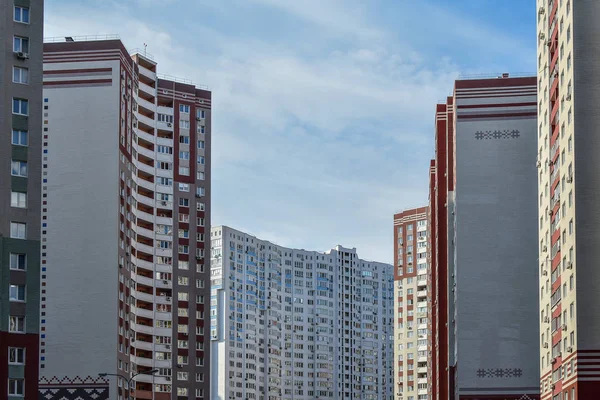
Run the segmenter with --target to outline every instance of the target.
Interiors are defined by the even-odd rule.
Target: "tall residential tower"
[[[211,230],[211,339],[212,387],[211,400],[226,399],[302,400],[317,399],[350,399],[393,400],[393,352],[392,345],[393,323],[393,266],[359,259],[356,250],[339,246],[327,252],[320,252],[286,248],[225,226],[217,226]]]
[[[508,73],[486,79],[462,79],[455,82],[454,95],[436,109],[436,158],[431,173],[432,277],[432,354],[435,372],[433,398],[439,400],[511,399],[539,399],[538,374],[538,307],[537,297],[538,274],[531,266],[537,264],[537,244],[535,185],[537,172],[533,162],[536,152],[536,77],[510,77]]]
[[[40,272],[41,167],[42,139],[42,67],[43,1],[15,0],[0,0],[0,234],[0,398],[37,398],[39,333]]]
[[[394,365],[395,395],[397,399],[427,400],[428,396],[428,307],[427,283],[428,265],[427,254],[428,232],[427,224],[428,214],[427,206],[403,211],[394,215],[394,260],[395,264],[394,273]]]
[[[40,366],[41,377],[40,390],[45,399],[109,399],[108,379],[111,399],[194,399],[209,398],[208,326],[204,321],[205,301],[209,296],[208,258],[204,257],[209,245],[210,201],[211,92],[185,81],[160,77],[153,57],[145,52],[127,51],[120,40],[68,38],[44,43],[44,105],[48,108],[44,120],[43,251],[42,332]],[[124,378],[98,377],[98,373],[121,374]],[[130,388],[126,380],[137,373]],[[155,374],[143,374],[155,368]]]
[[[538,192],[539,264],[540,334],[539,339],[542,399],[579,400],[597,398],[600,391],[600,270],[597,265],[600,254],[600,215],[598,211],[598,198],[600,194],[600,175],[597,170],[600,159],[600,58],[600,2],[588,0],[537,0],[538,68],[538,160]]]

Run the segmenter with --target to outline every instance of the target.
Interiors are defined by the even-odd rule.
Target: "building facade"
[[[211,321],[212,399],[389,399],[393,399],[393,321],[393,269],[391,265],[358,259],[357,251],[339,246],[326,253],[286,248],[225,226],[217,226],[211,230]]]
[[[42,69],[43,1],[15,0],[0,0],[0,124],[0,272],[0,396],[4,398],[37,398],[39,334],[40,272],[40,203],[41,174]]]
[[[436,374],[441,377],[433,397],[442,400],[535,399],[539,398],[539,386],[534,377],[539,373],[538,363],[534,361],[539,354],[538,345],[537,301],[538,273],[527,267],[537,262],[537,241],[535,191],[536,170],[531,168],[531,160],[535,159],[537,142],[536,95],[536,77],[510,77],[507,73],[491,79],[465,79],[456,81],[453,96],[443,105],[438,105],[436,115],[436,159],[432,164],[432,219],[435,215],[432,251],[433,264],[432,268],[433,302],[435,332],[432,346],[436,359]]]
[[[209,396],[209,379],[208,326],[204,322],[204,302],[209,296],[208,258],[203,257],[209,246],[210,205],[211,92],[184,81],[162,78],[157,73],[157,64],[149,54],[126,50],[119,39],[81,40],[69,37],[44,43],[44,134],[42,264],[44,268],[41,323],[40,392],[47,399],[148,399],[201,399]],[[118,374],[122,377],[98,377],[99,373]],[[126,381],[138,372],[131,386]],[[157,368],[154,374],[143,373]]]
[[[394,215],[394,372],[396,400],[428,400],[428,340],[429,336],[428,317],[428,294],[427,290],[428,274],[428,255],[427,251],[428,237],[428,211],[427,207],[406,210]]]
[[[600,223],[596,202],[600,189],[597,170],[600,141],[596,132],[600,119],[598,108],[600,104],[600,61],[597,56],[600,46],[600,27],[597,22],[600,17],[600,3],[593,1],[569,0],[557,1],[537,0],[538,59],[538,165],[539,290],[540,312],[539,316],[540,382],[543,399],[579,400],[597,398],[600,391],[600,317],[598,310],[598,294],[600,290],[600,272],[595,266],[599,255]]]

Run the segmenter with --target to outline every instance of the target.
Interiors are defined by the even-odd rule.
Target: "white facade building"
[[[325,253],[286,248],[225,226],[211,228],[211,399],[393,399],[393,265],[359,260],[356,250],[339,246]]]

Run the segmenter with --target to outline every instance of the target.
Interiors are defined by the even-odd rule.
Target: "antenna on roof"
[[[143,43],[144,47],[144,55],[146,58],[146,54],[147,44],[146,43]]]

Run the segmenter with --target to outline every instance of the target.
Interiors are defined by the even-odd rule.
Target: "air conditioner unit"
[[[539,36],[539,40],[545,40],[545,34],[546,33],[540,32]]]
[[[566,180],[568,183],[572,183],[573,182],[573,178],[572,176],[568,176],[566,179]]]
[[[555,359],[554,357],[551,361],[552,364],[555,364],[557,361],[556,357]],[[552,386],[554,386],[553,384]]]
[[[169,302],[173,299],[169,296],[166,296],[166,301],[170,301]]]
[[[563,324],[562,326],[562,330],[565,331],[567,331],[568,328],[566,324]]]
[[[170,282],[167,280],[163,280],[164,285],[165,284],[168,284]]]
[[[545,13],[545,9],[544,7],[540,7],[539,12],[540,15],[543,15]]]
[[[567,348],[568,353],[569,352],[573,352],[573,348],[574,347],[570,346],[568,347]]]
[[[571,94],[567,94],[566,98],[565,99],[566,101],[570,101],[572,99],[572,95]]]
[[[571,261],[570,261],[568,262],[567,263],[566,268],[568,269],[572,269],[573,266]]]
[[[543,348],[548,348],[549,347],[547,342],[544,342],[543,344]]]
[[[546,323],[550,323],[550,319],[547,315],[544,319],[545,324]]]
[[[165,348],[167,349],[170,349],[171,347],[171,346],[167,344],[166,346],[165,344]]]
[[[172,123],[167,123],[168,128],[169,127],[172,127]]]
[[[543,276],[547,276],[548,274],[549,273],[545,270],[543,270],[542,273]]]
[[[171,377],[169,376],[167,376],[165,377],[166,381],[171,381]]]
[[[548,213],[549,216],[552,216],[553,214],[553,210],[549,210]]]
[[[186,332],[183,333],[184,336],[188,336],[188,333]]]
[[[168,203],[165,201],[161,201],[161,205],[163,206],[167,206]]]
[[[547,246],[544,245],[542,248],[542,252],[547,252]]]
[[[197,116],[196,121],[200,121],[203,119],[198,117]]]
[[[177,364],[178,369],[179,368],[183,368],[184,367],[183,364]]]
[[[29,54],[25,52],[17,52],[16,55],[18,59],[24,60],[29,59]]]

